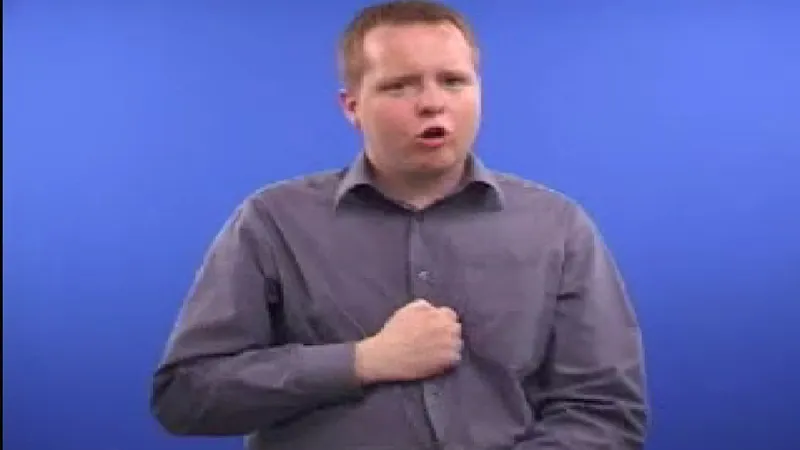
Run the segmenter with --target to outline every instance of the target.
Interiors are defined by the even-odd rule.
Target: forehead
[[[473,49],[460,30],[452,24],[444,23],[440,24],[384,25],[371,30],[364,38],[363,50],[367,68],[379,72],[388,72],[439,69],[456,69],[467,70],[472,69],[474,61]]]

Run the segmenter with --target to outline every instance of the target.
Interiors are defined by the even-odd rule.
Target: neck
[[[427,174],[393,174],[385,173],[373,167],[372,171],[375,184],[387,195],[396,200],[410,205],[417,209],[423,209],[455,191],[464,178],[466,164],[462,163],[446,171]]]

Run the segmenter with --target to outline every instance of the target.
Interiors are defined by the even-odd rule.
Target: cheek
[[[480,100],[480,96],[474,95],[469,97],[468,102],[467,100],[468,108],[470,111],[472,116],[477,116],[480,112],[481,105]]]
[[[459,109],[458,118],[459,124],[463,127],[465,132],[469,133],[472,128],[476,127],[480,114],[480,106],[476,102],[470,101],[468,102],[464,102]]]
[[[404,133],[410,126],[410,115],[402,105],[392,104],[384,104],[379,107],[376,107],[369,110],[365,118],[370,124],[371,129],[378,132],[383,135],[395,135]]]

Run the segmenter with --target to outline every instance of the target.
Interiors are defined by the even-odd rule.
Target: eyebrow
[[[401,74],[403,75],[388,76],[384,78],[380,79],[380,84],[396,83],[401,82],[403,83],[419,81],[422,76],[419,74]]]
[[[409,74],[404,74],[389,76],[380,79],[380,84],[403,82],[415,82],[422,78],[422,75],[418,73],[407,73]],[[467,71],[455,69],[446,69],[438,72],[437,74],[437,78],[442,76],[449,77],[471,78],[470,74]]]

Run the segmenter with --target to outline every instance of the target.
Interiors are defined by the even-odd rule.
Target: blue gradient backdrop
[[[4,1],[3,5],[3,445],[10,450],[160,450],[241,448],[240,439],[179,439],[166,436],[148,415],[149,381],[179,306],[209,242],[238,201],[264,183],[349,163],[360,143],[337,110],[333,47],[339,31],[362,1],[310,2],[222,1]],[[484,50],[485,120],[478,151],[490,165],[543,181],[581,201],[594,215],[624,270],[644,327],[654,411],[650,450],[800,450],[800,195],[800,45],[800,4],[774,1],[596,2],[543,0],[523,2],[451,1],[473,19]]]

